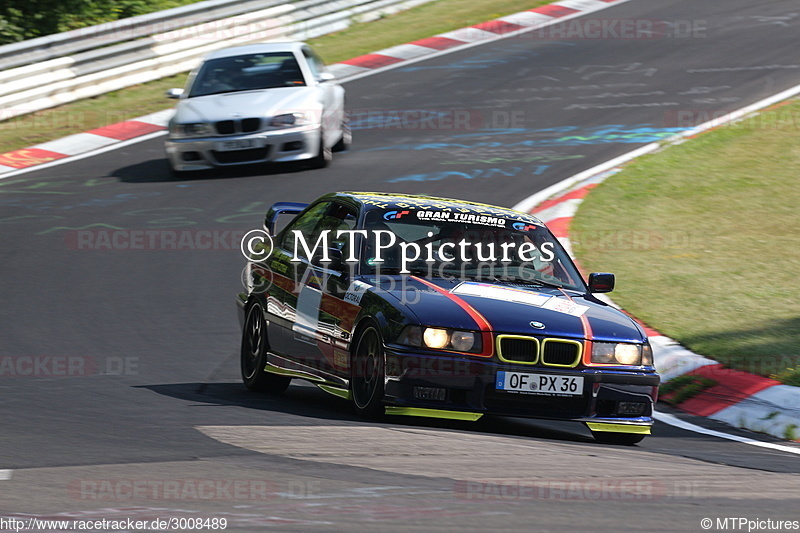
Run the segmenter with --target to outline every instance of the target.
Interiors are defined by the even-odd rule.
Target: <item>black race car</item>
[[[633,445],[649,434],[659,381],[645,332],[634,320],[593,296],[614,289],[614,275],[593,272],[586,283],[553,234],[536,217],[504,208],[457,200],[383,193],[331,193],[309,204],[277,203],[267,213],[264,229],[251,231],[242,243],[248,262],[243,278],[247,290],[237,298],[242,326],[241,369],[244,384],[253,391],[284,392],[293,377],[308,380],[329,393],[351,400],[360,416],[391,414],[476,420],[485,414],[579,421],[585,423],[598,441]],[[295,215],[281,231],[275,231],[281,214]]]

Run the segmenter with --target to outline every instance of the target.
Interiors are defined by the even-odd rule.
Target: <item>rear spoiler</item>
[[[275,225],[278,217],[283,214],[289,214],[296,215],[303,211],[309,204],[290,202],[279,202],[272,205],[265,216],[264,225],[264,229],[268,232],[270,236],[274,236]]]

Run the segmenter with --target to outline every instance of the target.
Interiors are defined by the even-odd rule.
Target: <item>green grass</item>
[[[717,385],[717,381],[701,376],[683,375],[675,378],[661,385],[659,389],[660,399],[661,400],[674,405],[678,405],[702,392],[702,391]]]
[[[309,41],[326,61],[331,64],[389,47],[427,37],[551,3],[553,0],[439,0],[393,15],[372,22],[355,24],[346,30]],[[0,154],[172,107],[174,103],[163,96],[168,88],[184,86],[186,73],[46,110],[0,122]]]
[[[571,225],[577,257],[586,270],[616,272],[618,283],[613,299],[636,317],[693,350],[735,368],[780,379],[787,383],[800,383],[800,286],[800,218],[797,211],[800,200],[800,102],[795,101],[742,123],[721,128],[636,161],[591,191]]]

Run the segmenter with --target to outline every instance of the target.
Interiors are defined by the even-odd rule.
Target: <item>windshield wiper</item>
[[[561,289],[565,287],[561,284],[557,283],[539,279],[528,279],[515,277],[503,276],[498,276],[496,275],[492,277],[495,281],[515,283],[519,283],[528,285],[543,286],[552,288]]]
[[[420,275],[425,276],[434,274],[435,271],[423,267],[407,266],[405,270],[408,272],[400,272],[403,267],[397,266],[377,267],[376,265],[369,265],[372,269],[372,274],[387,274],[410,275]]]

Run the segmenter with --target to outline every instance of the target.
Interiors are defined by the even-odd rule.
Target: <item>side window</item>
[[[349,240],[347,236],[337,237],[337,231],[342,230],[349,230],[354,228],[356,223],[356,211],[335,202],[322,202],[313,206],[290,225],[287,229],[280,245],[294,254],[295,250],[295,229],[300,231],[309,250],[311,251],[324,231],[329,231],[327,242],[328,246],[340,249],[344,255],[349,254]],[[298,245],[297,256],[309,259],[303,247]]]
[[[335,210],[327,216],[323,222],[325,226],[323,229],[330,229],[330,246],[340,250],[344,258],[348,257],[350,253],[350,246],[353,240],[353,235],[349,236],[345,234],[338,237],[337,233],[342,230],[351,230],[355,228],[357,220],[356,212],[342,205],[337,205]]]
[[[285,230],[284,236],[281,241],[281,247],[293,253],[294,252],[295,236],[294,231],[299,230],[308,243],[321,217],[331,204],[329,201],[316,204],[289,224]]]

